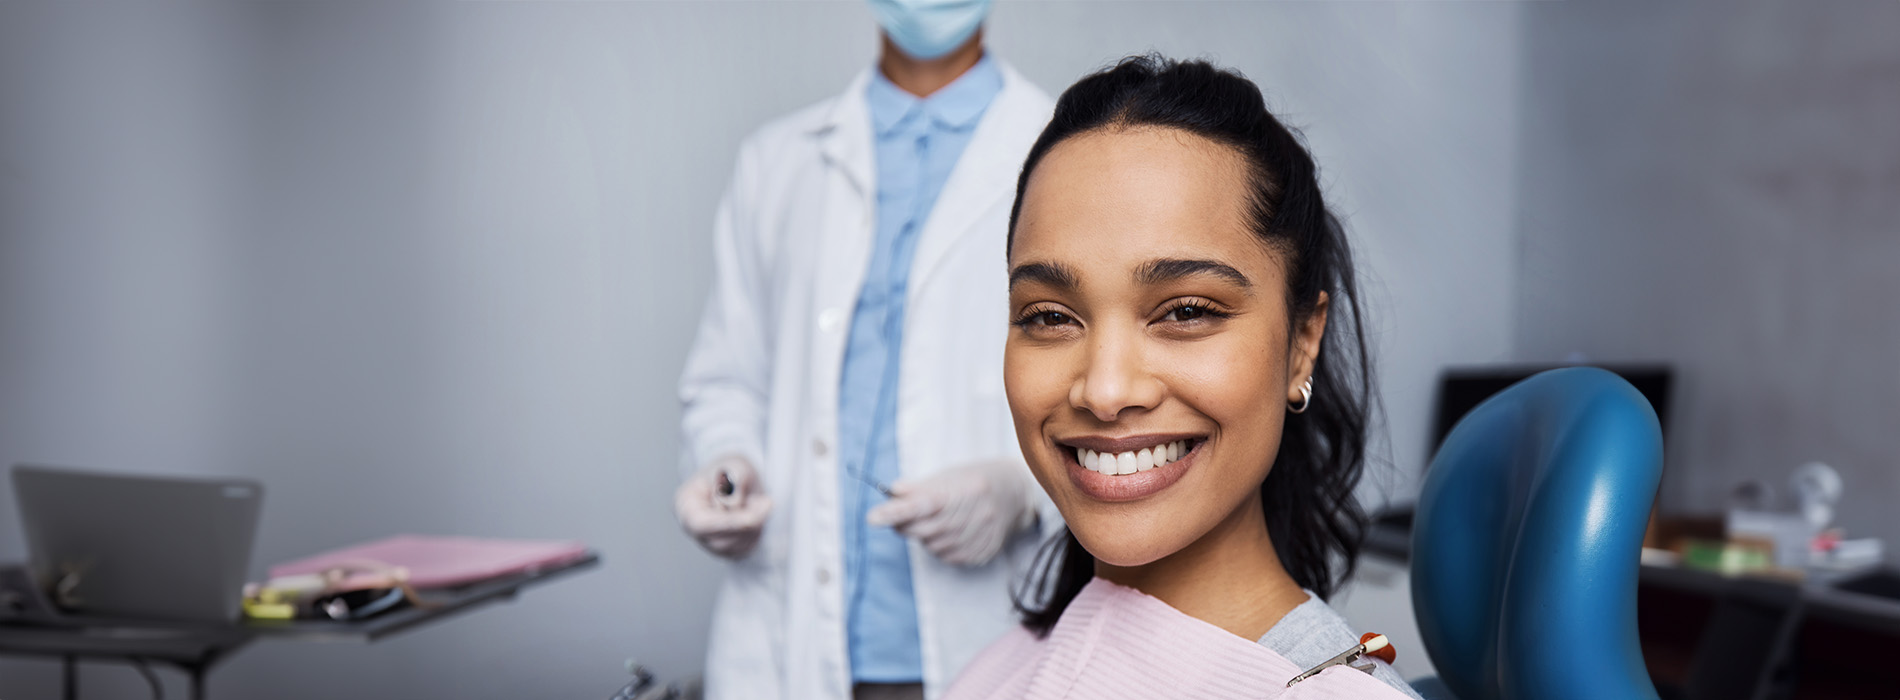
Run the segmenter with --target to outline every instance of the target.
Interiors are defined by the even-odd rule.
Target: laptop
[[[11,473],[35,582],[47,600],[65,612],[91,616],[225,623],[237,621],[261,506],[262,485],[252,480],[134,476],[18,464]]]

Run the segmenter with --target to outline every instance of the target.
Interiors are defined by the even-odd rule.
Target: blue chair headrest
[[[1499,393],[1467,414],[1445,440],[1427,473],[1414,522],[1411,565],[1412,595],[1421,633],[1442,681],[1462,700],[1657,698],[1643,663],[1636,628],[1636,598],[1641,544],[1663,468],[1661,434],[1654,410],[1636,389],[1613,373],[1595,368],[1567,368],[1540,373]]]

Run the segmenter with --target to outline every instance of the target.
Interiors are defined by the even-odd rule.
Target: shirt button
[[[813,440],[812,447],[814,455],[821,458],[827,455],[828,449],[826,442],[821,438]]]
[[[821,311],[818,317],[818,322],[819,328],[822,332],[829,333],[836,332],[842,327],[843,321],[843,312],[836,308],[829,308]]]

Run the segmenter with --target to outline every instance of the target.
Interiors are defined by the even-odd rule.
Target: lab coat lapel
[[[816,134],[829,171],[822,228],[818,235],[819,252],[813,313],[817,316],[821,341],[814,356],[816,377],[835,377],[842,362],[844,326],[849,323],[866,270],[874,236],[875,185],[873,140],[865,91],[871,74],[867,71],[860,74],[834,104],[824,126]],[[829,406],[835,410],[836,399],[825,390]],[[835,380],[827,388],[835,391]]]
[[[1011,67],[999,66],[1004,74],[1004,86],[977,125],[975,133],[954,168],[929,217],[918,245],[909,287],[912,298],[941,266],[943,260],[965,234],[1006,236],[1005,229],[977,230],[993,207],[999,205],[1001,199],[1013,198],[1016,175],[1019,172],[1029,144],[1047,119],[1046,110],[1040,110],[1032,98],[1034,91]],[[1025,132],[1023,125],[1028,120],[1039,116],[1035,132]],[[1000,269],[1006,262],[1000,258],[994,262]],[[1029,115],[1030,111],[1045,111],[1039,115]]]
[[[816,133],[827,167],[821,228],[817,233],[815,293],[809,313],[817,321],[808,368],[813,381],[809,409],[821,418],[815,427],[827,442],[835,442],[838,382],[842,368],[847,331],[866,272],[874,235],[875,188],[872,132],[865,91],[870,75],[868,71],[860,74],[834,103],[826,122]]]
[[[868,104],[865,95],[871,75],[868,70],[859,74],[833,104],[824,122],[814,133],[820,141],[820,150],[828,166],[840,171],[864,199],[874,196],[874,155]]]

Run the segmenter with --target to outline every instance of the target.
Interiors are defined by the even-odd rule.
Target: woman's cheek
[[[1266,380],[1280,369],[1284,359],[1277,354],[1263,353],[1264,340],[1236,334],[1212,338],[1197,342],[1176,344],[1163,354],[1162,372],[1171,378],[1169,384],[1178,397],[1205,408],[1205,412],[1222,412],[1257,404],[1261,394],[1269,389],[1273,383]]]
[[[1270,333],[1235,332],[1173,347],[1164,355],[1171,395],[1214,423],[1224,448],[1222,464],[1248,464],[1247,473],[1258,462],[1251,455],[1273,455],[1277,448],[1283,414],[1279,398],[1284,392],[1280,378],[1284,375],[1285,353],[1261,350],[1280,347]],[[1252,479],[1256,475],[1221,470],[1223,479]]]
[[[1019,442],[1031,467],[1040,472],[1047,467],[1047,437],[1041,430],[1059,406],[1060,397],[1051,398],[1051,384],[1057,381],[1050,366],[1047,350],[1012,342],[1006,347],[1004,369],[1005,392]]]

